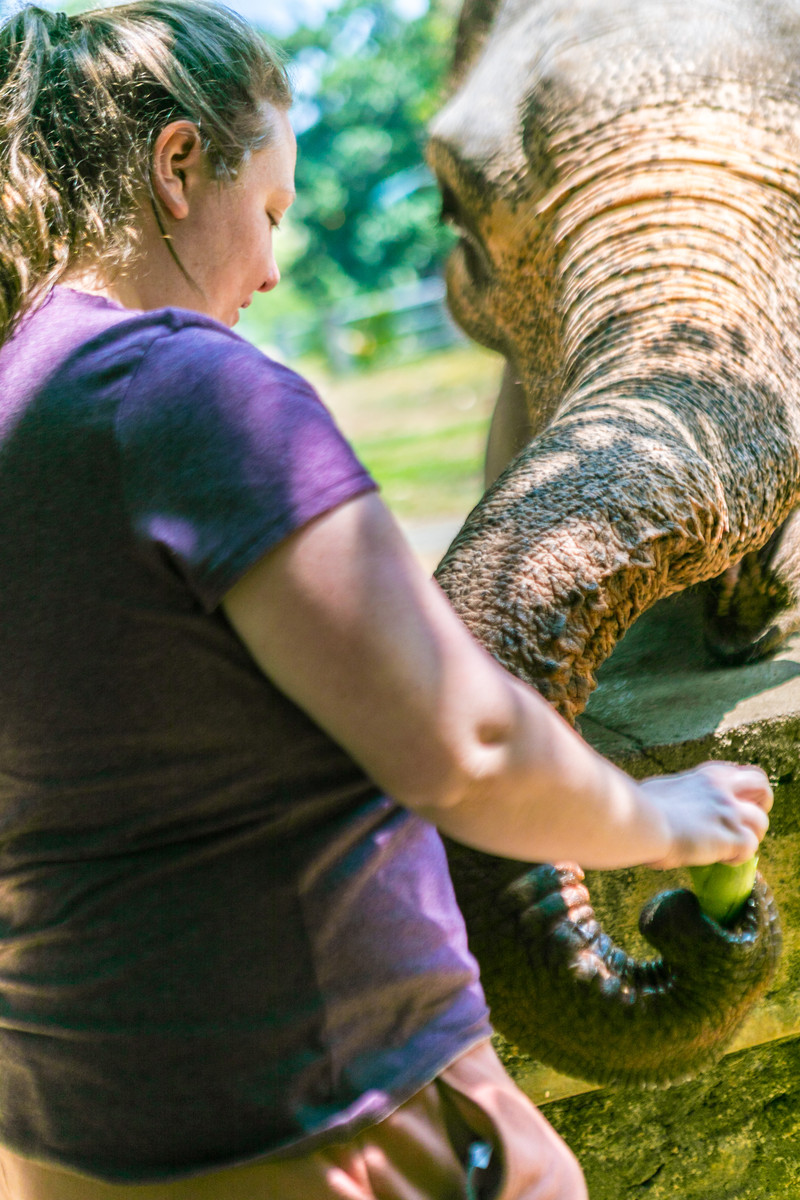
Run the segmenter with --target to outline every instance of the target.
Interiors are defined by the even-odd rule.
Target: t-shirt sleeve
[[[116,433],[121,459],[122,487],[135,539],[167,555],[206,610],[211,611],[230,587],[270,548],[317,516],[376,486],[312,387],[304,379],[228,331],[199,326],[180,329],[158,336],[148,349],[118,411]]]

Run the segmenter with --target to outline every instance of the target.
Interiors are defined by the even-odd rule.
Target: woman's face
[[[248,306],[255,292],[267,292],[278,284],[280,276],[273,249],[273,234],[294,199],[295,138],[286,112],[265,104],[265,112],[273,135],[265,148],[252,153],[242,166],[235,182],[224,184],[210,178],[194,189],[188,213],[174,228],[174,245],[184,267],[201,292],[192,303],[192,307],[231,327],[238,321],[239,310]]]

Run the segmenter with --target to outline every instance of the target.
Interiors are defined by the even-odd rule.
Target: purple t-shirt
[[[217,606],[222,596],[253,563],[293,529],[374,485],[310,386],[227,329],[203,316],[176,310],[141,313],[58,288],[0,352],[0,1033],[0,1140],[19,1153],[113,1180],[130,1182],[175,1177],[343,1137],[383,1117],[489,1031],[486,1007],[453,895],[440,839],[433,828],[380,793],[348,756],[259,670]]]

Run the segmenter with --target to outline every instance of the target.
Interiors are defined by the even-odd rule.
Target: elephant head
[[[472,632],[505,666],[534,686],[573,722],[594,686],[594,672],[632,622],[656,600],[689,585],[706,585],[708,643],[731,662],[768,652],[796,622],[795,543],[799,494],[800,268],[800,173],[798,169],[800,26],[792,5],[729,0],[467,0],[458,32],[453,95],[432,125],[429,155],[443,194],[443,213],[461,235],[446,269],[450,306],[467,333],[506,356],[507,368],[489,450],[496,467],[511,459],[464,525],[437,571],[437,579]],[[453,876],[499,1030],[534,1056],[585,1078],[655,1082],[684,1077],[719,1054],[774,971],[779,941],[774,906],[759,880],[740,927],[727,933],[702,916],[689,892],[660,897],[643,916],[643,930],[664,957],[636,965],[599,931],[575,867],[538,868],[516,883],[523,867],[451,847]]]

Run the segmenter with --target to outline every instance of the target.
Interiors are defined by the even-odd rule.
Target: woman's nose
[[[269,292],[275,288],[279,282],[281,277],[277,264],[273,258],[271,262],[266,276],[262,284],[257,290],[263,293]]]

